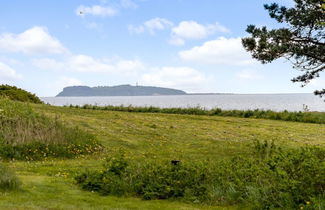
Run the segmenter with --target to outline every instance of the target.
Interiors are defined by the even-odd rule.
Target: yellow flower
[[[308,205],[311,203],[308,201],[305,203]]]

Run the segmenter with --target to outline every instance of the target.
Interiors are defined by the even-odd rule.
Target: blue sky
[[[16,85],[42,96],[54,96],[66,86],[77,85],[95,86],[129,84],[150,85],[182,89],[188,92],[221,92],[244,93],[291,93],[310,92],[320,87],[325,81],[319,80],[314,81],[305,88],[301,88],[299,84],[294,84],[289,80],[300,73],[291,68],[290,63],[281,59],[271,64],[263,65],[252,59],[242,48],[240,38],[247,36],[245,29],[248,24],[265,25],[269,27],[279,27],[276,23],[268,17],[267,13],[263,8],[263,4],[274,2],[269,0],[230,1],[220,0],[114,0],[54,0],[12,0],[2,2],[0,9],[0,83]],[[292,6],[292,0],[277,1],[281,5]]]

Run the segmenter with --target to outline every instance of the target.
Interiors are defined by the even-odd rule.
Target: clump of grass
[[[180,114],[193,115],[223,116],[229,117],[253,118],[279,120],[297,122],[325,124],[325,112],[309,112],[305,111],[291,112],[286,111],[278,112],[273,111],[269,110],[261,110],[257,109],[253,110],[223,110],[219,108],[212,109],[208,110],[200,107],[186,108],[170,108],[146,107],[122,106],[99,106],[89,105],[77,106],[70,105],[69,108],[77,108],[99,110],[116,111],[129,112],[152,113]]]
[[[93,135],[78,128],[69,126],[63,123],[57,118],[53,119],[37,113],[27,104],[13,101],[6,99],[0,99],[0,157],[7,159],[34,160],[38,160],[50,157],[64,157],[69,158],[84,154],[90,154],[102,149],[102,146],[98,142]]]
[[[239,156],[232,159],[215,162],[185,162],[179,161],[159,162],[144,160],[144,163],[133,162],[122,155],[107,159],[102,170],[83,172],[75,178],[77,183],[85,190],[96,191],[104,195],[138,196],[144,199],[177,199],[189,202],[223,205],[236,204],[248,206],[257,209],[271,209],[275,208],[286,209],[296,209],[301,207],[311,209],[324,207],[325,197],[325,150],[318,148],[285,149],[266,142],[267,143],[256,143],[250,157]]]
[[[20,183],[14,172],[7,167],[0,163],[0,191],[5,191],[17,189],[20,185]]]
[[[0,85],[0,97],[18,101],[34,103],[39,104],[43,103],[36,95],[22,89],[18,88],[14,86],[4,85]]]

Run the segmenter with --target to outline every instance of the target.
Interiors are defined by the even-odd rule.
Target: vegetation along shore
[[[278,112],[270,110],[261,110],[257,109],[253,110],[223,110],[219,108],[209,109],[205,109],[200,107],[186,108],[161,108],[149,106],[149,107],[123,106],[98,106],[86,104],[82,106],[76,105],[65,106],[72,108],[91,109],[96,110],[117,111],[128,112],[151,113],[179,114],[186,115],[200,115],[215,116],[234,117],[247,118],[266,119],[298,122],[313,123],[325,124],[325,112],[320,112],[302,111],[294,112],[284,111]]]

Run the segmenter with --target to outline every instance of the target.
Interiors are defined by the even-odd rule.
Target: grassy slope
[[[29,92],[25,90],[18,88],[14,86],[6,85],[1,85],[0,83],[0,97],[4,97],[13,100],[25,102],[41,104],[43,103],[36,95]]]
[[[300,146],[308,144],[325,146],[325,125],[289,122],[268,120],[201,116],[120,112],[100,111],[54,107],[42,105],[34,105],[36,109],[49,115],[58,115],[67,122],[75,124],[94,133],[106,147],[108,154],[113,154],[123,148],[127,155],[140,161],[144,158],[156,159],[158,161],[162,159],[178,159],[186,161],[227,158],[237,154],[245,154],[250,143],[255,140],[271,140],[289,146]],[[71,160],[56,160],[40,162],[15,162],[7,164],[15,168],[23,183],[22,190],[18,192],[7,193],[0,196],[0,209],[40,209],[44,208],[57,209],[104,209],[109,207],[119,209],[184,209],[213,208],[168,201],[144,201],[134,198],[118,198],[110,196],[105,197],[92,193],[81,191],[73,182],[72,176],[85,167],[90,168],[100,167],[101,161],[106,155],[80,158]]]

